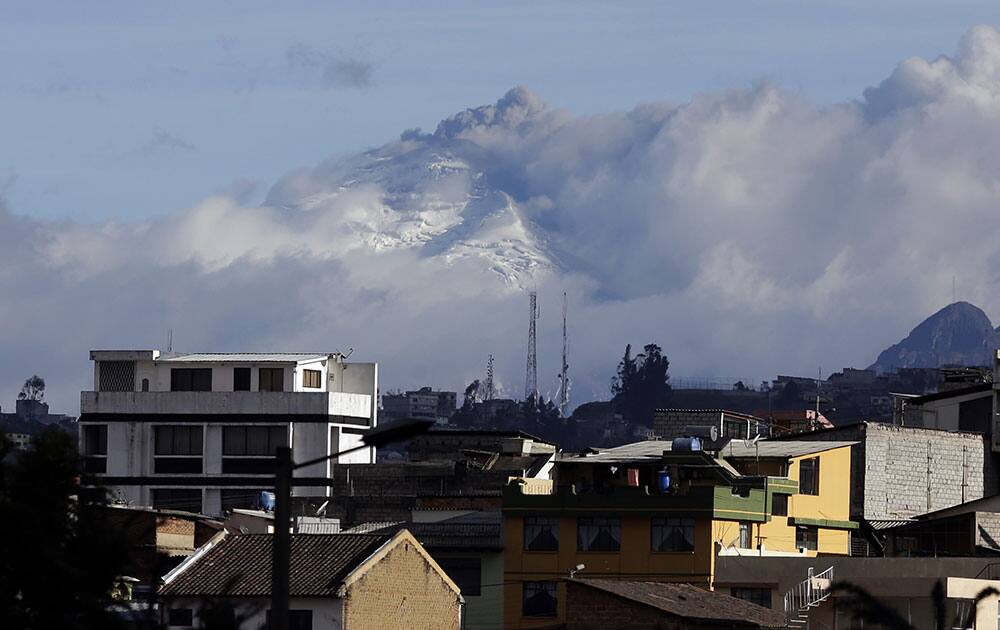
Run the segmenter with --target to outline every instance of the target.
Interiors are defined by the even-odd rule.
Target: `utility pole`
[[[565,417],[569,401],[568,360],[567,311],[567,295],[564,291],[563,297],[562,324],[562,353],[560,377],[559,406],[560,417]]]
[[[529,295],[529,326],[526,371],[525,386],[525,400],[532,398],[537,402],[538,387],[537,386],[537,363],[536,340],[536,323],[538,318],[537,295],[536,291],[531,291]]]

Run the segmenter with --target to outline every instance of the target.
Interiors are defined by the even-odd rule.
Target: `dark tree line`
[[[625,353],[618,365],[617,374],[612,380],[611,387],[612,399],[616,412],[621,414],[626,422],[631,425],[650,426],[656,409],[669,405],[671,393],[668,371],[669,361],[658,345],[651,343],[643,347],[643,352],[633,357],[630,344],[626,346]]]

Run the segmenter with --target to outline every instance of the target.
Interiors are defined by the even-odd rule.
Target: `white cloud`
[[[519,390],[526,329],[524,287],[537,286],[542,300],[540,379],[543,391],[553,390],[559,343],[557,314],[563,289],[571,294],[571,364],[578,398],[602,394],[624,343],[660,342],[670,357],[674,374],[755,377],[864,364],[950,298],[953,275],[962,297],[999,316],[1000,183],[1000,33],[980,26],[964,37],[956,57],[906,61],[860,101],[822,107],[770,84],[701,95],[684,104],[650,103],[625,112],[583,117],[547,108],[535,94],[517,87],[493,105],[470,109],[445,119],[433,134],[406,131],[400,139],[361,155],[291,172],[272,187],[265,205],[255,206],[223,194],[158,219],[94,225],[37,222],[0,211],[0,354],[0,398],[12,399],[21,381],[35,371],[46,377],[62,409],[72,410],[75,390],[87,385],[86,350],[92,346],[159,346],[171,327],[177,349],[347,349],[383,363],[384,388],[430,384],[458,389],[483,372],[487,354],[495,353],[499,377]]]

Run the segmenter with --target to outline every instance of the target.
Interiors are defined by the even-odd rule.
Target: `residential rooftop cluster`
[[[425,387],[379,398],[379,365],[349,361],[342,353],[182,354],[128,350],[92,351],[93,388],[82,392],[77,436],[84,465],[83,488],[107,493],[106,520],[127,539],[129,555],[116,597],[122,616],[138,625],[153,618],[167,628],[204,628],[210,609],[222,605],[247,629],[270,624],[280,515],[276,511],[276,453],[286,446],[300,466],[291,481],[287,628],[303,629],[399,627],[443,628],[851,628],[858,627],[851,595],[831,586],[850,581],[915,623],[934,618],[934,585],[940,582],[949,619],[971,618],[978,628],[997,627],[998,596],[973,599],[987,587],[1000,588],[1000,429],[1000,378],[921,395],[896,394],[889,417],[837,423],[813,409],[767,415],[723,408],[658,408],[644,434],[612,445],[570,449],[520,428],[455,427],[456,394]],[[435,425],[405,442],[405,449],[379,451],[368,440],[374,429],[410,417]],[[868,382],[863,373],[843,377]]]

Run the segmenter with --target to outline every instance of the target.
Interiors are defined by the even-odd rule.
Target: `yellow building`
[[[575,575],[592,578],[685,582],[713,589],[717,556],[782,555],[786,556],[849,555],[851,530],[858,526],[849,519],[851,442],[758,442],[752,445],[741,440],[728,443],[720,452],[689,450],[692,443],[648,441],[586,454],[564,457],[556,462],[552,490],[515,480],[504,489],[505,547],[504,607],[506,628],[546,628],[565,619],[565,578]],[[736,586],[731,594],[769,606],[762,591]]]

